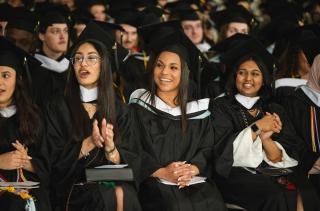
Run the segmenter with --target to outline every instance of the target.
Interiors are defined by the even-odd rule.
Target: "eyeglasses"
[[[84,59],[85,61],[88,66],[92,66],[98,63],[101,59],[99,56],[95,55],[90,55],[86,56],[77,56],[73,57],[70,59],[72,64],[75,65],[80,65],[83,63]]]

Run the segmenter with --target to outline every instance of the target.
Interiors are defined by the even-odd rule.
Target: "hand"
[[[23,163],[23,167],[22,168],[31,172],[34,172],[34,169],[30,160],[31,160],[32,158],[29,156],[28,155],[28,148],[23,145],[17,140],[16,141],[16,142],[11,144],[17,149],[15,150],[17,150],[23,155],[28,157],[29,159],[29,160],[27,160]]]
[[[92,132],[92,136],[91,134],[92,140],[93,142],[96,147],[101,148],[103,147],[104,140],[100,133],[100,131],[98,125],[98,121],[95,119],[93,123]]]
[[[28,155],[28,149],[17,140],[16,141],[15,143],[12,143],[13,147],[20,152],[25,155]]]
[[[197,166],[189,164],[185,164],[181,166],[177,168],[178,169],[174,172],[180,175],[178,179],[178,181],[179,189],[189,185],[189,183],[193,177],[199,174],[199,170]]]
[[[256,125],[262,130],[260,131],[267,132],[272,131],[278,133],[279,133],[282,128],[282,124],[280,119],[278,115],[274,113],[275,114],[271,114],[267,112],[266,111],[266,115],[261,119],[257,121],[256,120]]]
[[[4,153],[0,155],[0,169],[8,170],[12,170],[25,167],[23,166],[26,165],[27,165],[28,161],[29,163],[31,159],[32,158],[24,154],[17,150],[9,152],[5,153]]]
[[[164,179],[171,182],[176,183],[178,182],[179,175],[174,173],[176,169],[180,166],[185,164],[185,161],[182,162],[180,161],[176,162],[171,163],[165,167],[159,169],[152,174],[153,177],[157,177],[161,179]]]
[[[113,125],[107,123],[105,117],[102,121],[101,130],[102,135],[104,144],[104,148],[106,152],[110,152],[115,146],[113,138],[114,138]]]

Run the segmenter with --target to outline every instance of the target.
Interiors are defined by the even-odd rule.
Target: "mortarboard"
[[[115,19],[115,23],[118,24],[127,24],[136,27],[140,26],[139,25],[139,16],[138,11],[137,11],[133,9],[127,9],[129,10],[124,10],[118,11],[118,13],[113,15],[112,17]]]
[[[72,21],[72,25],[77,24],[86,24],[90,22],[90,21],[94,19],[94,16],[87,10],[80,8],[82,9],[77,9],[72,12],[71,17]]]
[[[150,5],[152,6],[148,6],[141,11],[138,12],[137,23],[140,27],[141,26],[158,23],[162,22],[162,19],[161,19],[164,13],[164,10],[156,6],[154,6]]]
[[[43,6],[38,12],[40,16],[39,19],[39,31],[41,32],[45,32],[48,26],[51,26],[52,24],[63,23],[67,24],[69,27],[69,25],[71,21],[70,13],[69,9],[65,6],[50,4],[46,4],[48,5]]]
[[[200,20],[200,18],[195,9],[191,7],[189,3],[182,1],[177,1],[175,2],[169,3],[165,6],[165,10],[168,11],[171,17],[169,18],[174,19],[179,19],[180,21],[189,20]]]
[[[19,75],[26,81],[30,89],[31,89],[32,82],[31,75],[29,69],[32,67],[36,67],[41,65],[41,63],[36,59],[23,50],[16,46],[5,38],[0,36],[0,66],[7,66],[13,68],[17,73]]]
[[[237,33],[233,35],[232,36],[225,39],[213,46],[210,50],[212,50],[219,53],[227,52],[229,50],[236,47],[242,43],[252,38],[251,37],[251,36],[246,34],[238,33]]]
[[[0,3],[0,21],[8,21],[14,13],[13,12],[13,7],[10,6],[10,5],[6,3],[2,3],[1,5]]]
[[[200,88],[200,66],[202,57],[200,57],[201,53],[198,49],[184,33],[181,28],[179,21],[171,21],[155,24],[149,25],[142,27],[138,28],[138,30],[144,40],[146,45],[146,49],[154,53],[154,54],[158,54],[164,51],[168,51],[176,53],[183,58],[187,63],[190,70],[190,78],[195,81]]]
[[[27,10],[22,7],[17,7],[19,8],[12,8],[12,14],[8,20],[8,22],[6,26],[6,29],[15,28],[15,29],[19,29],[30,32],[30,33],[34,34],[36,29],[37,24],[37,20],[35,15],[34,13]]]
[[[230,7],[224,10],[218,11],[213,11],[209,13],[210,17],[215,24],[217,29],[220,29],[223,25],[228,24],[232,22],[246,23],[250,27],[251,27],[258,22],[257,21],[251,13],[243,7],[238,5],[236,6]]]
[[[221,55],[221,61],[231,67],[238,63],[239,60],[246,56],[255,56],[260,58],[266,66],[269,72],[267,73],[263,73],[266,77],[266,75],[269,76],[273,74],[275,70],[275,61],[273,57],[266,49],[260,41],[259,41],[255,38],[251,37],[250,39],[244,40],[236,46],[228,50],[228,51]]]

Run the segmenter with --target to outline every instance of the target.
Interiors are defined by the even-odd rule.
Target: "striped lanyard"
[[[310,109],[310,117],[311,133],[311,137],[312,151],[315,152],[320,152],[320,145],[319,130],[317,118],[316,108],[313,106],[311,106]]]

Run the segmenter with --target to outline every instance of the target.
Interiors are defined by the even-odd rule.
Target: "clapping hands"
[[[95,146],[99,148],[103,148],[104,146],[104,150],[108,152],[108,151],[112,150],[115,146],[114,142],[114,138],[113,125],[108,123],[107,122],[105,118],[104,118],[101,123],[101,127],[99,130],[98,121],[96,120],[95,119],[93,123],[92,134],[92,139]]]

